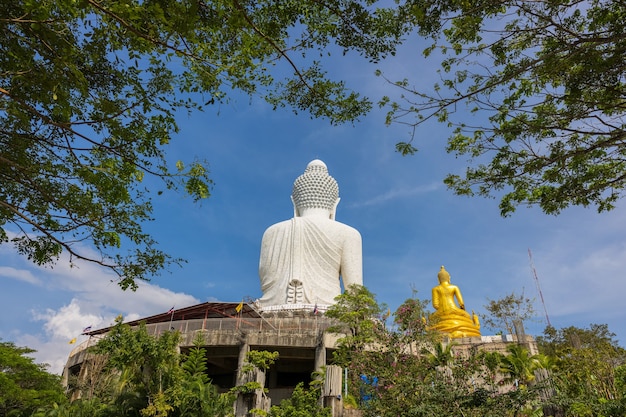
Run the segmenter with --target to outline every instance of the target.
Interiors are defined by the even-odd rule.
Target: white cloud
[[[89,326],[98,327],[104,320],[103,315],[89,314],[81,313],[80,301],[76,299],[72,299],[69,305],[63,306],[57,310],[47,309],[43,312],[33,311],[33,319],[37,321],[42,321],[45,323],[43,327],[47,335],[53,339],[62,338],[68,341],[80,334],[82,330]]]
[[[145,282],[140,282],[138,291],[122,291],[116,282],[116,276],[94,264],[83,262],[71,264],[62,257],[53,269],[34,266],[22,259],[23,268],[4,267],[0,268],[0,276],[5,276],[33,284],[30,298],[39,297],[43,299],[62,299],[69,294],[70,300],[59,307],[42,309],[30,308],[31,320],[42,323],[43,332],[34,332],[22,324],[21,329],[11,331],[16,344],[37,350],[33,355],[38,363],[48,363],[52,373],[61,373],[70,351],[88,337],[80,335],[87,325],[95,329],[112,325],[116,316],[122,314],[127,322],[133,320],[167,311],[173,306],[182,307],[199,303],[198,299],[190,295],[173,291]],[[78,343],[70,346],[69,341],[76,337]]]
[[[103,311],[110,311],[115,312],[114,317],[121,312],[125,316],[133,314],[140,317],[150,315],[169,310],[173,305],[181,307],[198,303],[196,298],[187,294],[179,293],[142,281],[137,282],[139,289],[135,291],[127,290],[123,292],[117,283],[118,277],[111,272],[93,263],[77,261],[72,263],[65,259],[61,259],[54,269],[39,268],[39,273],[45,274],[49,288],[63,290],[75,294],[72,302],[79,306],[83,314],[93,314],[98,315]]]
[[[4,277],[21,281],[29,283],[35,285],[40,285],[43,283],[38,278],[33,275],[31,271],[26,270],[22,269],[17,269],[12,267],[0,266],[0,277]]]
[[[57,309],[47,309],[43,312],[33,311],[32,316],[35,321],[43,322],[43,328],[46,334],[20,334],[17,339],[19,343],[38,350],[34,355],[38,363],[50,363],[50,372],[61,373],[73,345],[67,345],[71,339],[76,337],[79,344],[88,336],[81,336],[82,330],[89,325],[94,329],[105,327],[112,325],[116,316],[121,313],[127,322],[166,311],[174,305],[180,307],[197,304],[198,300],[190,295],[178,293],[149,284],[142,284],[140,289],[136,292],[122,292],[119,288],[94,285],[94,291],[84,291],[76,294],[70,303]],[[74,282],[82,282],[74,278]],[[104,293],[98,290],[104,288]]]
[[[441,188],[441,183],[433,182],[434,183],[407,188],[398,188],[392,189],[382,194],[380,194],[368,200],[363,201],[347,205],[352,208],[377,205],[385,203],[392,200],[433,192]]]

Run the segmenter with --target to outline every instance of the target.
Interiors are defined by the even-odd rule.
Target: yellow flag
[[[237,306],[235,310],[236,310],[237,314],[238,313],[242,310],[243,306],[243,301],[241,301]]]
[[[77,340],[77,338],[75,338],[71,339],[68,343],[69,344],[74,344]]]

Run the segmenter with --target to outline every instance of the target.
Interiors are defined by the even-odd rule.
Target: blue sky
[[[467,308],[483,314],[488,299],[498,299],[514,291],[536,299],[537,320],[527,323],[528,334],[540,334],[546,323],[529,260],[530,248],[551,323],[557,327],[573,326],[586,327],[591,323],[607,323],[623,345],[626,341],[626,311],[622,306],[626,285],[626,247],[624,238],[626,231],[623,202],[611,213],[597,214],[594,209],[570,208],[558,216],[547,216],[535,208],[520,207],[511,218],[500,218],[497,200],[454,196],[442,183],[445,173],[463,173],[466,162],[444,152],[448,128],[434,123],[421,126],[416,135],[417,155],[405,158],[394,151],[395,142],[409,138],[406,126],[384,127],[384,111],[376,110],[356,124],[337,126],[283,109],[274,111],[259,98],[240,97],[230,103],[207,108],[205,112],[179,116],[180,132],[167,151],[169,160],[207,159],[215,185],[211,198],[198,205],[182,195],[167,193],[155,197],[155,220],[145,226],[168,253],[187,259],[187,263],[141,285],[137,292],[122,292],[106,271],[84,264],[71,269],[64,256],[54,268],[39,268],[22,259],[7,245],[0,246],[0,300],[6,312],[0,317],[0,339],[36,349],[36,361],[50,363],[52,372],[60,372],[73,345],[67,343],[87,326],[98,328],[109,325],[118,314],[134,319],[207,301],[239,301],[245,297],[261,297],[257,268],[261,238],[266,227],[293,216],[290,194],[293,181],[312,159],[322,159],[339,184],[341,201],[337,210],[337,220],[357,228],[363,237],[364,284],[393,310],[416,289],[419,298],[429,298],[440,266],[444,265],[463,292]],[[385,94],[396,96],[400,93],[373,73],[380,66],[392,78],[403,77],[427,87],[436,79],[434,62],[419,59],[420,46],[405,47],[401,55],[377,67],[349,57],[333,61],[333,72],[347,79],[349,85],[376,99]],[[483,329],[484,336],[496,331]]]

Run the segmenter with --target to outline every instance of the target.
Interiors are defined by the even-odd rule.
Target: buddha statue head
[[[339,202],[339,188],[336,180],[328,174],[327,166],[320,160],[313,160],[307,166],[303,174],[296,178],[293,185],[292,196],[291,196],[294,207],[294,217],[302,217],[308,211],[313,211],[322,212],[331,219],[335,219],[336,208]]]
[[[445,270],[444,266],[441,266],[440,270],[438,273],[438,280],[440,284],[444,282],[450,282],[450,274]]]

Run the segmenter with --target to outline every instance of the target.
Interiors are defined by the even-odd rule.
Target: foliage
[[[177,351],[180,335],[176,332],[165,332],[158,336],[148,334],[146,326],[142,324],[136,329],[122,323],[122,318],[118,317],[116,324],[106,336],[95,346],[94,353],[107,356],[107,372],[118,376],[118,382],[121,389],[108,399],[112,409],[125,410],[124,415],[138,412],[143,416],[188,415],[209,416],[225,416],[232,411],[233,398],[229,395],[220,395],[204,373],[206,369],[204,349],[200,348],[201,338],[194,339],[195,345],[186,357],[181,358]]]
[[[458,195],[499,196],[501,215],[510,215],[519,204],[539,205],[545,213],[556,214],[571,205],[594,206],[600,211],[610,210],[623,195],[626,184],[625,109],[626,86],[623,59],[626,48],[624,3],[616,0],[596,0],[568,2],[553,0],[527,2],[522,0],[475,2],[452,0],[428,0],[413,4],[412,13],[421,35],[433,37],[432,44],[423,51],[424,56],[440,60],[439,81],[430,89],[413,89],[408,79],[394,82],[403,92],[402,99],[395,103],[386,97],[379,104],[390,107],[387,123],[400,122],[413,127],[411,140],[397,144],[397,150],[404,154],[412,154],[417,150],[412,143],[418,127],[432,119],[453,128],[447,144],[448,152],[468,157],[471,164],[463,175],[450,174],[444,181]],[[457,110],[465,108],[472,114],[471,120],[458,117]]]
[[[453,346],[453,343],[449,343],[445,344],[442,342],[433,345],[433,350],[432,352],[425,348],[422,353],[426,353],[426,358],[429,364],[434,367],[446,367],[452,363],[454,359],[454,355],[452,350]]]
[[[32,417],[103,417],[121,415],[111,411],[104,403],[97,398],[93,398],[91,399],[77,399],[70,403],[66,402],[59,405],[55,404],[47,405],[47,407],[39,408],[36,412],[32,414]]]
[[[422,319],[427,302],[414,298],[405,301],[394,314],[398,327],[373,326],[369,332],[345,332],[335,356],[337,362],[348,368],[348,384],[349,394],[356,398],[365,416],[420,416],[447,415],[480,416],[511,416],[534,413],[538,410],[538,400],[543,386],[535,383],[517,387],[506,382],[501,367],[505,364],[503,354],[477,350],[461,353],[454,343],[442,343],[441,339],[425,329]],[[375,308],[378,304],[371,293],[358,288],[361,297],[357,297],[354,291],[344,299],[338,298],[338,306],[332,310],[332,316],[339,321],[346,320],[343,328],[360,329],[364,322],[367,330],[380,310]]]
[[[177,348],[180,337],[179,332],[165,332],[156,337],[149,334],[144,323],[135,329],[123,323],[121,316],[116,319],[116,323],[102,340],[93,348],[93,353],[107,356],[107,363],[106,368],[111,372],[117,372],[129,379],[124,383],[129,385],[147,400],[150,406],[154,408],[153,399],[158,403],[161,398],[156,396],[177,383],[181,378],[181,370]]]
[[[276,107],[288,106],[337,123],[354,120],[368,111],[371,103],[340,81],[329,79],[318,57],[329,54],[333,44],[342,52],[354,51],[373,62],[392,53],[408,28],[406,7],[376,7],[373,2],[291,0],[279,1],[222,0],[209,2],[192,0],[133,0],[117,1],[73,0],[43,1],[19,0],[1,2],[0,120],[0,243],[11,243],[17,251],[40,266],[53,264],[64,250],[72,260],[81,259],[98,264],[118,274],[120,287],[136,289],[137,280],[148,279],[176,260],[159,249],[156,241],[144,230],[142,223],[151,220],[153,200],[166,190],[183,189],[194,201],[209,197],[212,186],[207,163],[200,160],[172,163],[166,156],[166,148],[178,132],[177,115],[227,101],[232,91],[262,95]],[[281,63],[275,73],[288,75],[275,80],[270,71]],[[78,243],[94,247],[96,254]]]
[[[521,324],[525,321],[534,317],[535,313],[532,300],[524,296],[524,294],[517,295],[513,292],[500,299],[494,300],[488,299],[488,304],[484,306],[489,314],[482,317],[484,324],[494,330],[502,329],[506,330],[507,334],[514,334],[516,321]]]
[[[348,370],[348,398],[353,398],[366,417],[423,417],[437,415],[450,415],[472,417],[514,417],[546,415],[579,416],[622,416],[626,410],[626,350],[620,347],[606,325],[593,324],[588,328],[547,329],[538,342],[541,354],[533,355],[522,345],[509,343],[506,354],[487,351],[481,345],[465,351],[460,345],[434,338],[429,332],[407,332],[405,327],[384,327],[379,319],[382,309],[370,292],[363,288],[353,287],[340,306],[331,310],[338,323],[335,327],[344,331],[336,360]],[[186,355],[180,356],[175,349],[177,333],[167,332],[159,336],[148,335],[143,325],[133,331],[119,319],[113,329],[91,353],[106,357],[106,366],[101,368],[102,378],[111,378],[110,389],[89,391],[94,395],[73,402],[43,403],[24,409],[25,413],[8,412],[4,415],[43,417],[110,417],[171,416],[232,417],[235,393],[250,393],[262,388],[258,382],[244,383],[227,394],[218,394],[206,377],[206,353],[202,347],[205,339],[199,335]],[[328,416],[330,411],[319,404],[321,382],[317,379],[306,388],[300,384],[289,399],[271,408],[268,416],[281,417]],[[3,342],[0,351],[0,362],[2,366],[0,400],[5,401],[5,378],[18,374],[7,370],[6,360],[18,367],[23,351]],[[267,369],[276,359],[276,352],[252,351],[246,361],[252,368]],[[421,323],[420,306],[426,306],[425,301],[414,299],[401,304],[415,311],[397,310],[394,317],[413,317]],[[377,321],[381,324],[371,327],[368,323]],[[354,332],[345,332],[347,328],[358,329]],[[418,328],[403,321],[410,328]]]
[[[364,350],[367,345],[379,341],[379,336],[383,330],[382,312],[386,310],[385,306],[378,304],[374,295],[364,286],[354,284],[350,286],[341,294],[335,298],[335,303],[328,308],[325,315],[330,318],[335,319],[338,324],[331,326],[328,331],[342,334],[338,341],[339,348],[333,353],[338,365],[344,366],[351,362],[353,355]]]
[[[279,405],[271,407],[269,417],[331,417],[331,409],[322,407],[319,400],[321,395],[319,387],[306,389],[303,383],[299,383],[295,388],[290,398],[283,400]]]
[[[275,351],[274,352],[253,350],[246,353],[246,365],[244,365],[244,371],[254,369],[252,368],[257,368],[263,371],[267,370],[272,365],[273,365],[279,356],[279,352]]]
[[[261,389],[264,395],[267,391],[257,377],[257,371],[267,371],[275,362],[279,356],[279,352],[275,351],[273,352],[252,350],[246,353],[246,359],[244,364],[240,370],[240,378],[237,386],[233,387],[230,391],[231,395],[246,394],[251,394]]]
[[[212,417],[225,417],[231,415],[233,407],[234,396],[230,394],[219,394],[216,387],[212,385],[206,373],[207,368],[206,363],[206,350],[201,347],[204,343],[204,339],[200,332],[194,340],[194,346],[182,361],[182,368],[184,372],[184,377],[178,388],[174,387],[175,402],[177,414],[181,416]]]
[[[428,301],[420,300],[415,296],[406,300],[399,306],[394,315],[394,322],[400,331],[410,334],[416,334],[423,335],[427,330],[427,318],[431,314],[428,310]]]
[[[626,363],[626,350],[619,346],[614,335],[606,325],[591,324],[589,328],[568,327],[559,330],[549,327],[544,331],[544,336],[537,339],[541,352],[554,358],[554,365],[551,371],[555,394],[554,402],[569,415],[585,415],[581,407],[584,405],[591,415],[623,415],[626,410],[626,394],[620,386],[620,370]]]
[[[206,350],[201,347],[204,343],[204,338],[201,333],[199,333],[194,340],[194,347],[190,349],[183,362],[182,367],[185,373],[191,380],[200,382],[206,384],[209,380],[206,374],[207,367],[206,362]]]
[[[59,376],[51,374],[46,371],[47,365],[33,363],[35,359],[26,356],[36,351],[26,347],[17,347],[13,342],[0,342],[0,415],[16,417],[28,416],[41,406],[53,404],[62,406],[66,401]]]
[[[217,387],[209,383],[203,384],[196,380],[186,382],[178,398],[175,415],[186,416],[190,415],[200,417],[226,417],[232,415],[234,396],[228,393],[221,394],[217,392]]]
[[[334,319],[341,323],[341,329],[349,332],[350,336],[362,339],[366,341],[371,339],[378,328],[382,326],[382,316],[386,306],[378,304],[375,299],[375,295],[370,292],[365,286],[355,284],[349,286],[344,292],[335,298],[335,304],[331,305],[325,313],[327,317]]]
[[[167,397],[164,392],[160,391],[150,397],[148,405],[140,411],[141,417],[166,417],[175,409],[169,402]]]
[[[508,354],[500,359],[500,371],[507,375],[505,381],[510,383],[527,385],[535,379],[534,371],[540,367],[541,363],[535,355],[530,355],[529,351],[518,344],[512,344],[507,347]]]
[[[204,339],[200,334],[194,340],[194,347],[185,355],[178,354],[179,332],[166,332],[159,335],[149,335],[144,324],[134,328],[122,323],[123,319],[120,315],[109,333],[88,351],[84,365],[89,367],[83,375],[95,374],[92,378],[104,381],[100,384],[75,384],[68,394],[78,399],[66,404],[46,404],[38,409],[34,417],[63,417],[78,416],[101,417],[131,417],[170,416],[227,417],[232,415],[234,398],[231,393],[220,394],[206,375],[206,353],[202,346]]]

